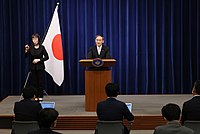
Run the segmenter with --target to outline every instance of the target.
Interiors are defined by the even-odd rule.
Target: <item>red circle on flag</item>
[[[55,58],[59,60],[63,60],[63,56],[62,43],[61,34],[56,34],[58,35],[54,36],[52,43],[52,50]]]

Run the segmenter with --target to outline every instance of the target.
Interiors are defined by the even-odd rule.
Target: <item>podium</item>
[[[100,59],[102,62],[102,66],[98,67],[93,64],[93,63],[95,59],[83,59],[78,62],[83,66],[86,67],[85,74],[85,110],[88,111],[96,111],[96,109],[97,103],[101,101],[106,99],[107,97],[105,92],[105,88],[106,84],[112,82],[112,70],[108,68],[114,65],[116,61],[115,59]]]

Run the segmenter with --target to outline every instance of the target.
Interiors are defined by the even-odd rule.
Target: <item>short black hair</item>
[[[181,111],[180,107],[176,104],[172,103],[168,103],[167,105],[163,106],[162,111],[161,109],[162,115],[162,116],[166,118],[168,121],[179,120],[180,118]]]
[[[47,128],[51,127],[57,118],[59,114],[58,111],[53,108],[46,108],[42,109],[39,113],[39,121],[40,127],[44,127]]]
[[[199,96],[200,94],[200,80],[196,80],[198,81],[195,81],[194,86],[195,91]]]
[[[99,34],[95,36],[95,39],[100,36],[100,38],[101,36],[104,41],[104,37],[100,34]]]
[[[40,37],[38,33],[34,33],[33,35],[32,33],[32,38],[38,38],[39,40]]]
[[[117,96],[119,93],[119,85],[114,83],[109,83],[105,86],[105,90],[108,97],[117,97]]]
[[[26,99],[30,99],[34,97],[35,94],[36,96],[36,89],[32,86],[26,86],[23,90],[23,98]]]

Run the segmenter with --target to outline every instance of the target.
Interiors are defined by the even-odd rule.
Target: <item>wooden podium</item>
[[[107,97],[105,92],[105,88],[106,84],[112,82],[112,70],[108,69],[115,64],[116,60],[114,59],[101,59],[102,63],[103,62],[102,66],[98,67],[95,67],[93,63],[94,60],[92,59],[83,59],[79,61],[81,65],[87,68],[89,68],[85,70],[85,110],[88,111],[96,111],[96,107],[97,103],[101,101],[106,99]]]

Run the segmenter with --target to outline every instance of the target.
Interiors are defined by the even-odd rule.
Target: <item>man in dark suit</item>
[[[89,49],[88,55],[87,58],[90,59],[100,58],[103,59],[107,59],[111,58],[110,53],[108,46],[103,45],[104,41],[104,37],[100,35],[97,35],[95,40],[96,44],[95,46],[91,46]]]
[[[57,118],[58,118],[58,113],[55,109],[51,108],[45,108],[41,110],[39,114],[40,119],[39,121],[40,129],[35,131],[30,132],[27,134],[62,134],[54,131],[52,131],[51,127],[55,127]]]
[[[194,134],[194,131],[191,129],[181,125],[179,121],[181,112],[181,110],[179,106],[176,104],[170,103],[166,105],[162,108],[161,113],[162,111],[162,116],[163,116],[166,121],[167,119],[167,124],[160,126],[156,127],[154,131],[154,134]]]
[[[15,120],[18,121],[38,121],[39,119],[39,112],[42,108],[40,103],[35,101],[34,98],[35,98],[36,90],[36,89],[30,86],[28,88],[28,86],[23,89],[23,97],[24,99],[18,102],[15,102],[14,107]]]
[[[134,116],[133,115],[129,110],[125,103],[116,99],[117,96],[119,92],[119,86],[116,84],[112,83],[108,83],[105,88],[106,92],[106,93],[108,97],[105,101],[100,102],[97,104],[97,108],[96,112],[99,120],[104,121],[123,121],[123,119],[127,119],[128,121],[132,121],[134,120]],[[125,134],[128,134],[129,132],[127,128],[125,126],[124,128]]]
[[[184,121],[189,120],[199,120],[200,122],[200,80],[197,80],[194,84],[192,91],[192,93],[194,97],[191,99],[185,102],[184,102],[182,110],[182,115],[181,120],[183,125],[184,123]]]

